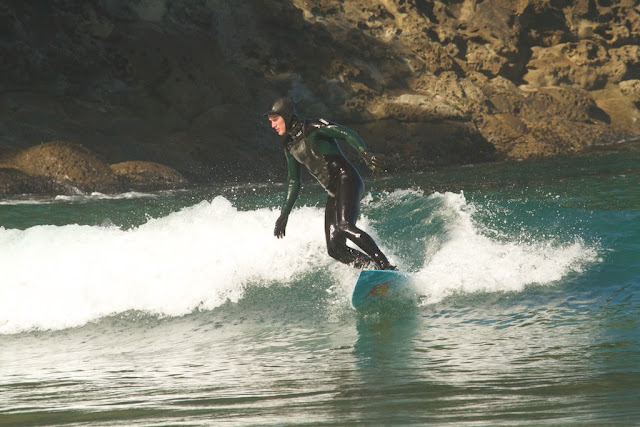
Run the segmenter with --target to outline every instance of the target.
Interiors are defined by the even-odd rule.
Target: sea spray
[[[530,241],[515,235],[511,241],[489,237],[485,234],[483,225],[474,221],[475,205],[467,202],[463,193],[435,193],[429,197],[440,202],[440,208],[433,213],[443,219],[446,226],[443,234],[430,239],[426,243],[432,247],[427,249],[424,264],[415,274],[416,282],[424,296],[425,303],[434,303],[455,292],[491,292],[520,291],[529,284],[550,285],[573,271],[581,271],[584,265],[597,261],[597,249],[586,246],[580,237],[576,236],[569,241],[558,241],[542,239]]]
[[[44,292],[69,294],[72,279],[57,272],[62,268],[86,278],[92,268],[108,299],[123,294],[124,303],[106,303],[93,295],[94,304],[109,311],[144,305],[126,293],[173,287],[186,293],[188,301],[168,301],[190,314],[173,316],[129,310],[101,317],[93,306],[88,325],[75,313],[77,328],[0,335],[0,419],[10,425],[42,424],[163,425],[216,423],[221,424],[467,424],[482,421],[493,424],[639,424],[640,391],[640,268],[638,183],[640,175],[638,153],[604,154],[584,160],[568,158],[513,164],[492,164],[434,170],[409,176],[367,179],[370,192],[363,203],[360,222],[402,269],[422,277],[423,303],[403,311],[363,314],[348,307],[348,294],[359,271],[330,259],[324,246],[322,189],[307,183],[292,214],[285,240],[271,235],[284,188],[274,185],[234,192],[213,185],[173,196],[119,200],[97,199],[0,206],[0,305],[0,318],[15,331],[38,323],[52,330],[54,323],[33,313],[21,323],[21,310],[10,311],[17,301],[28,312],[30,302],[48,302]],[[229,244],[245,249],[242,259],[268,257],[278,251],[277,273],[262,267],[228,276],[245,280],[225,287],[211,279],[206,293],[194,286],[197,276],[186,268],[206,269],[220,254],[208,228],[238,239]],[[163,249],[171,255],[147,263],[144,270],[166,275],[175,268],[175,285],[124,269],[123,263],[131,257],[133,266]],[[79,283],[77,292],[83,305],[97,290]],[[109,253],[107,245],[120,252],[102,265],[91,252]],[[56,268],[41,275],[29,271],[40,268],[39,257]],[[232,295],[220,305],[214,306],[227,288]],[[6,284],[9,277],[38,281]],[[108,272],[119,278],[114,282],[101,279]],[[484,286],[488,291],[472,291],[474,282]],[[159,314],[162,304],[146,301]],[[376,188],[406,189],[384,193]],[[245,245],[246,235],[258,249]],[[444,190],[465,188],[465,194]],[[70,316],[76,307],[64,305]],[[66,227],[35,228],[44,224]],[[222,193],[227,200],[211,200]],[[31,285],[33,293],[19,289]],[[23,293],[23,303],[13,293]]]
[[[339,319],[341,311],[349,310],[348,300],[358,271],[331,259],[325,251],[323,207],[302,206],[295,209],[290,218],[285,239],[275,239],[272,229],[280,211],[272,208],[253,208],[239,209],[224,197],[219,196],[158,218],[150,218],[140,226],[123,229],[114,226],[62,225],[35,226],[24,230],[0,229],[0,268],[3,273],[0,288],[0,333],[12,333],[37,329],[59,329],[78,326],[115,314],[136,311],[162,316],[181,316],[197,310],[213,310],[227,301],[240,302],[249,288],[297,285],[294,292],[301,293],[309,286],[326,291],[327,300],[318,300],[332,317]],[[516,292],[531,284],[549,285],[597,259],[597,249],[587,246],[578,235],[560,240],[545,237],[524,239],[503,233],[498,236],[484,225],[474,203],[466,200],[463,193],[436,193],[426,196],[421,190],[405,189],[365,196],[358,225],[372,235],[381,248],[400,269],[411,273],[424,304],[436,302],[455,292]]]
[[[276,239],[271,231],[278,212],[271,209],[239,211],[225,198],[217,197],[210,202],[205,201],[164,217],[150,220],[141,226],[127,230],[111,227],[70,225],[62,226],[36,226],[23,231],[0,229],[0,269],[3,273],[0,289],[0,333],[11,333],[35,329],[57,329],[78,326],[111,314],[136,310],[162,315],[177,316],[192,312],[195,308],[212,309],[228,300],[236,301],[242,297],[246,286],[288,282],[298,275],[324,266],[331,261],[325,256],[322,212],[316,208],[299,208],[290,222],[287,237],[283,240]]]

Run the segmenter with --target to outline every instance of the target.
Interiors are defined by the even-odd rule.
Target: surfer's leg
[[[377,264],[378,268],[383,270],[396,269],[389,262],[370,235],[355,225],[359,214],[360,199],[363,191],[363,184],[361,178],[357,175],[345,174],[341,179],[336,189],[335,204],[337,234],[352,241],[370,257]]]
[[[352,265],[356,268],[362,269],[367,267],[372,263],[371,259],[359,251],[347,246],[346,241],[346,236],[340,232],[337,226],[336,201],[333,197],[329,196],[326,207],[325,214],[325,232],[327,248],[329,255],[333,258],[343,263]]]

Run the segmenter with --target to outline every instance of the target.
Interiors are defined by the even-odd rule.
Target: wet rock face
[[[349,90],[349,99],[342,105],[354,120],[369,122],[377,120],[395,119],[404,123],[404,131],[416,122],[427,123],[446,120],[457,124],[471,122],[477,134],[476,149],[488,143],[496,150],[470,150],[470,145],[439,144],[438,139],[415,135],[406,140],[406,131],[387,138],[401,140],[406,147],[429,147],[421,157],[434,161],[448,147],[458,154],[457,161],[479,161],[490,157],[523,158],[573,152],[592,145],[610,142],[625,135],[640,134],[640,113],[636,102],[640,32],[640,10],[634,1],[509,1],[505,0],[438,2],[395,0],[373,7],[366,1],[335,1],[299,2],[308,8],[314,3],[314,13],[304,13],[307,20],[335,27],[334,36],[356,25],[366,37],[385,43],[375,54],[367,52],[367,67],[359,66],[357,60],[344,58],[338,72],[328,77],[341,81]],[[392,88],[392,83],[385,83],[382,89],[365,81],[404,83]],[[389,57],[406,66],[388,67]]]
[[[369,148],[386,154],[392,170],[415,170],[426,166],[568,153],[640,133],[640,8],[635,0],[457,0],[453,1],[393,0],[374,2],[367,0],[256,0],[252,2],[191,0],[108,0],[31,2],[6,0],[0,4],[0,158],[19,153],[45,141],[64,140],[79,144],[109,165],[137,159],[167,165],[191,180],[282,178],[281,146],[261,114],[274,98],[289,93],[304,116],[321,116],[350,126],[362,133]],[[87,169],[83,178],[69,176],[72,182],[89,182],[94,173],[105,189],[122,187],[122,176],[108,168]],[[26,163],[19,169],[37,177]]]
[[[37,145],[19,153],[6,163],[11,166],[29,175],[46,178],[58,183],[68,184],[82,190],[87,191],[113,192],[118,190],[120,186],[117,177],[107,164],[100,160],[91,152],[82,146],[62,141],[56,141]]]
[[[111,168],[115,174],[123,180],[126,187],[137,190],[160,189],[171,189],[184,187],[188,182],[184,177],[172,168],[157,163],[144,161],[129,161],[111,165]]]
[[[132,161],[109,165],[100,159],[84,146],[64,141],[54,141],[34,146],[5,158],[0,165],[0,195],[31,194],[65,194],[80,191],[110,193],[132,190],[157,190],[183,187],[187,184],[187,180],[170,167],[152,162]]]
[[[64,186],[44,177],[33,176],[14,168],[0,166],[0,197],[4,197],[25,194],[63,194],[67,191]]]

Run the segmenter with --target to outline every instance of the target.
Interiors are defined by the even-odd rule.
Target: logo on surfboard
[[[392,281],[387,281],[387,282],[375,285],[371,289],[366,295],[365,298],[366,298],[373,295],[373,296],[377,296],[385,294],[389,290],[389,286],[394,282]]]

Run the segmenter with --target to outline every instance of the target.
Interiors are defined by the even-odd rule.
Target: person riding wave
[[[265,114],[277,134],[285,137],[283,143],[288,173],[288,185],[285,200],[275,226],[274,235],[279,238],[284,237],[289,216],[298,197],[300,188],[301,166],[305,166],[324,188],[328,194],[325,212],[325,232],[328,254],[335,259],[361,269],[371,266],[372,260],[380,270],[395,270],[369,234],[356,226],[364,185],[361,177],[355,168],[344,155],[338,144],[337,139],[344,140],[362,157],[369,168],[374,171],[380,170],[381,166],[376,156],[368,152],[362,138],[350,128],[322,119],[299,119],[293,101],[287,97],[277,99]],[[348,239],[362,250],[362,252],[346,245]]]

